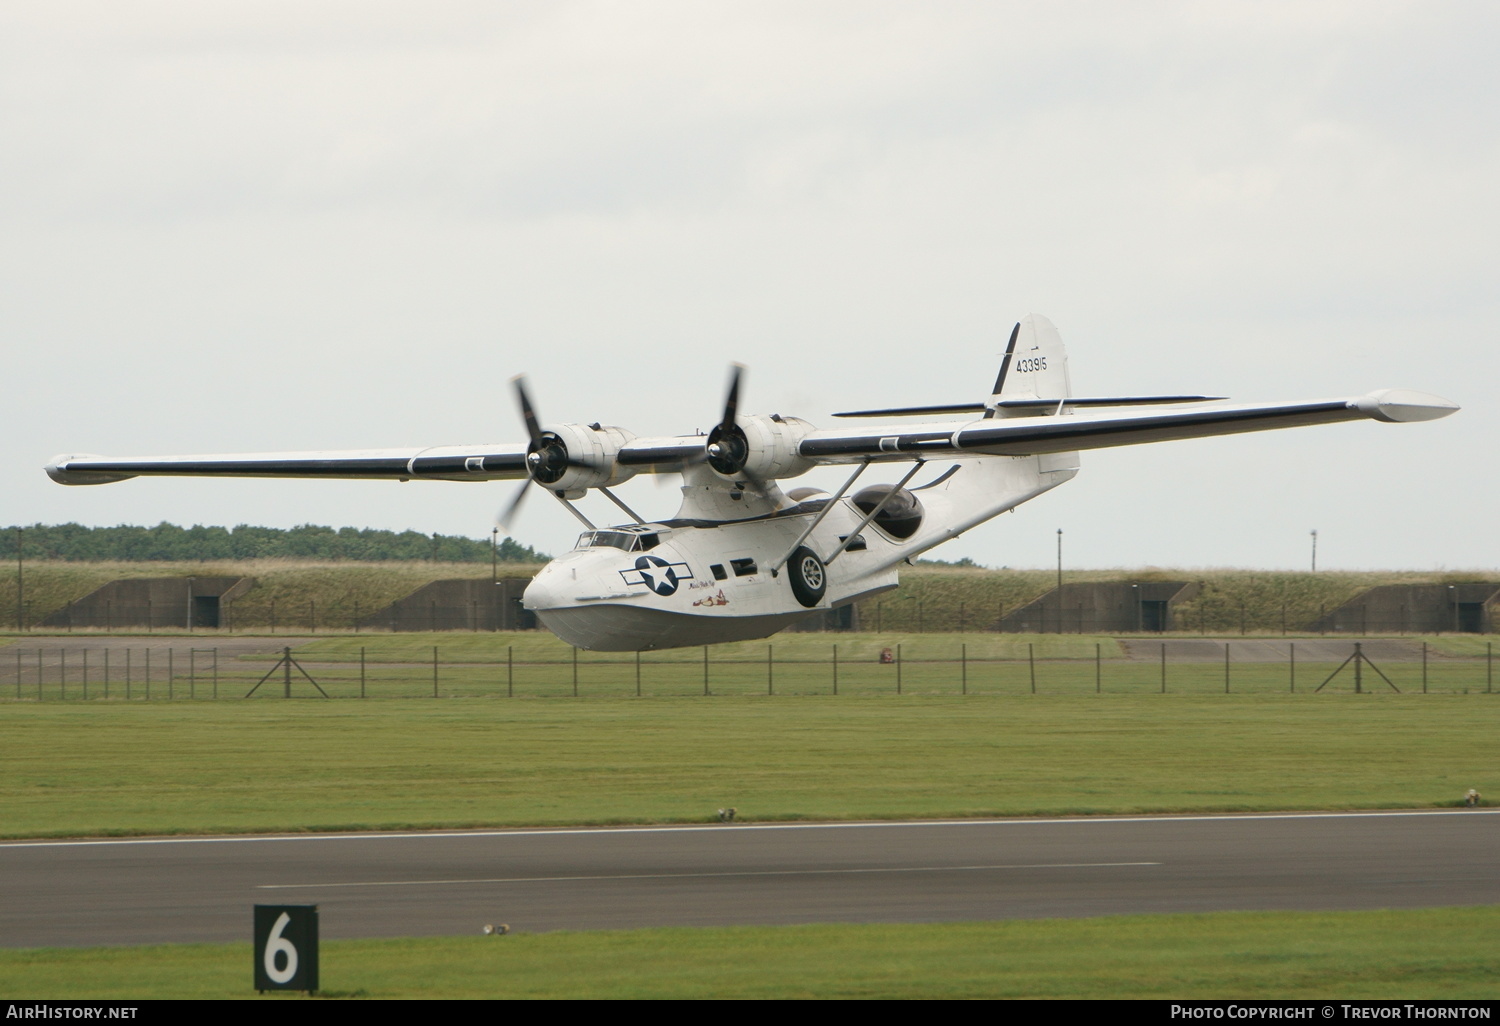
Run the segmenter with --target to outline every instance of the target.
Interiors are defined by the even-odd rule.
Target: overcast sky
[[[1085,453],[1077,480],[933,552],[997,566],[1050,566],[1061,527],[1069,566],[1305,568],[1315,527],[1321,568],[1500,568],[1500,256],[1500,6],[1492,2],[1088,3],[681,2],[6,2],[0,5],[0,324],[6,385],[0,405],[0,523],[353,525],[484,536],[517,484],[132,481],[99,488],[60,488],[40,468],[57,452],[128,455],[515,441],[525,437],[507,379],[526,371],[544,420],[605,421],[648,435],[711,426],[731,360],[749,364],[743,410],[795,414],[827,427],[835,409],[975,401],[989,390],[1010,325],[1031,310],[1051,317],[1069,346],[1074,390],[1084,394],[1203,392],[1248,400],[1323,398],[1400,385],[1438,393],[1465,407],[1443,422],[1394,426],[1369,422]],[[533,496],[513,533],[546,551],[567,549],[578,526],[561,508]],[[676,490],[640,479],[621,491],[649,517],[675,512]],[[612,507],[595,495],[584,507],[606,521]]]

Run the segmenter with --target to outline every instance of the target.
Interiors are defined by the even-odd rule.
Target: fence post
[[[572,650],[572,675],[573,697],[578,697],[578,650],[577,646],[571,646]]]
[[[214,699],[217,699],[218,673],[217,646],[212,649],[213,661],[213,687],[212,694]]]
[[[143,672],[145,697],[146,702],[150,700],[150,647],[145,648]]]
[[[19,646],[16,651],[16,698],[21,699],[22,661],[22,654]]]
[[[1487,641],[1486,658],[1486,694],[1492,693],[1493,669],[1493,661],[1492,642]]]
[[[961,694],[967,695],[967,672],[966,643],[961,645]]]
[[[195,698],[195,685],[196,649],[191,647],[189,651],[190,659],[189,675],[190,683],[190,698]]]
[[[169,644],[168,651],[168,681],[169,701],[174,699],[174,689],[173,656],[174,650]]]
[[[131,663],[131,650],[128,646],[126,649],[126,687],[127,691],[126,696],[127,702],[132,698],[131,689],[132,682]]]
[[[507,646],[507,697],[513,697],[513,646]],[[639,653],[637,653],[637,662],[639,665]]]
[[[706,644],[703,648],[703,695],[709,696],[709,650]]]
[[[833,695],[837,697],[838,691],[838,663],[837,644],[832,645],[832,677]]]
[[[43,657],[42,650],[39,646],[37,650],[37,681],[38,699],[40,702],[43,698]]]
[[[1036,694],[1036,679],[1034,649],[1034,643],[1028,643],[1028,657],[1030,677],[1030,689],[1032,694]]]
[[[1225,644],[1224,663],[1224,669],[1225,691],[1226,694],[1230,693],[1230,646],[1227,641]]]
[[[1424,694],[1428,694],[1428,678],[1427,655],[1427,644],[1424,640],[1422,644],[1422,689]]]
[[[1289,643],[1289,692],[1295,694],[1295,642]]]
[[[767,661],[767,674],[768,696],[774,695],[773,645],[768,644]]]
[[[361,645],[360,656],[360,695],[361,699],[366,698],[366,647]]]
[[[902,692],[902,668],[903,664],[902,653],[902,644],[898,642],[896,653],[896,690],[899,696]]]
[[[104,687],[105,689],[104,698],[108,700],[109,694],[109,654],[110,650],[107,646],[104,650]],[[19,676],[18,678],[18,692],[19,690]]]
[[[438,646],[433,646],[433,697],[438,698]]]
[[[1160,648],[1160,676],[1161,694],[1167,693],[1167,679],[1166,658],[1165,643],[1162,642]]]
[[[60,674],[59,678],[60,692],[60,699],[66,700],[66,648],[59,649],[60,663]]]
[[[1102,693],[1102,660],[1101,649],[1102,647],[1100,643],[1096,643],[1096,694]]]
[[[88,665],[87,656],[88,648],[82,650],[82,681],[83,699],[87,701],[88,695]]]

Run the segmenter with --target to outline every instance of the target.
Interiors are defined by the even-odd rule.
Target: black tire
[[[792,591],[799,602],[805,607],[817,606],[825,594],[827,582],[826,572],[823,562],[813,551],[804,546],[797,549],[788,562],[787,567]]]

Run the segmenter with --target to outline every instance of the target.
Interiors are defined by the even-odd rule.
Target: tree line
[[[112,527],[87,527],[77,524],[51,525],[13,525],[0,531],[0,559],[14,561],[19,555],[23,560],[96,561],[221,561],[278,558],[327,561],[398,561],[489,562],[492,557],[490,540],[414,532],[305,525],[287,529],[241,525],[231,528],[197,525],[187,528],[164,522],[153,527],[123,525]],[[550,557],[507,537],[497,545],[498,560],[509,563],[545,563]]]

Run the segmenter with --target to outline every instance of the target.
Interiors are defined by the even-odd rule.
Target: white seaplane
[[[599,423],[540,425],[521,377],[514,381],[529,438],[526,443],[406,449],[126,458],[60,455],[45,470],[55,481],[69,485],[103,484],[143,476],[483,481],[527,478],[500,521],[508,521],[533,483],[551,494],[587,527],[572,551],[550,562],[529,584],[522,602],[555,634],[579,648],[616,651],[650,650],[766,637],[817,611],[838,607],[896,588],[900,564],[1073,478],[1079,469],[1078,450],[1364,419],[1388,422],[1425,421],[1447,416],[1459,408],[1441,397],[1391,388],[1362,396],[1270,404],[1220,404],[1211,396],[1078,397],[1071,394],[1065,351],[1056,327],[1044,317],[1031,314],[1012,330],[992,392],[983,402],[848,412],[836,417],[947,417],[914,424],[821,430],[796,417],[739,414],[740,367],[734,367],[720,421],[708,434],[648,438]],[[639,473],[681,473],[682,505],[670,520],[645,521],[610,489]],[[846,464],[852,471],[833,494],[809,486],[783,492],[778,483],[825,464]],[[598,528],[572,503],[591,488],[599,491],[631,518],[628,524]],[[854,488],[873,464],[905,465],[897,482]],[[945,463],[930,481],[912,484],[925,467]]]

